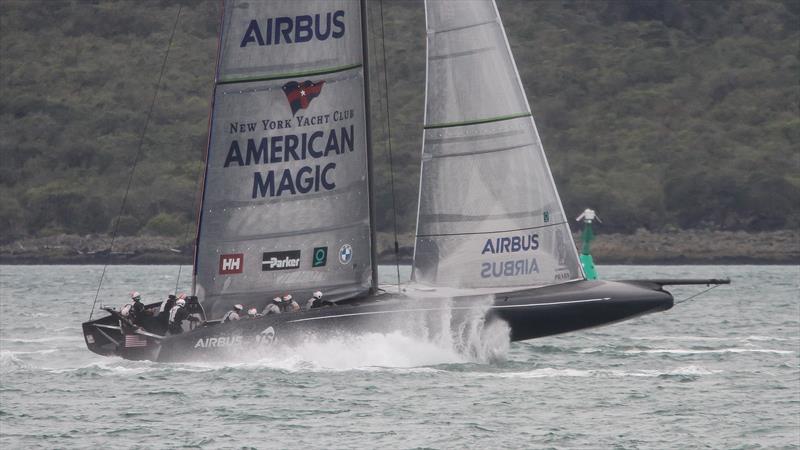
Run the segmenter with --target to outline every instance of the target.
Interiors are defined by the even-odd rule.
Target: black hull
[[[162,337],[155,334],[138,334],[134,339],[125,337],[133,331],[119,327],[119,321],[114,315],[82,324],[87,345],[91,351],[106,356],[116,355],[127,359],[164,361],[206,360],[229,356],[249,349],[266,349],[277,342],[293,342],[311,335],[319,337],[335,333],[387,332],[397,329],[415,332],[407,327],[412,323],[442,323],[443,316],[455,327],[458,323],[478,317],[488,323],[500,320],[508,324],[511,341],[526,340],[614,323],[649,313],[670,309],[673,305],[672,295],[662,289],[660,284],[641,282],[578,281],[555,286],[492,295],[449,299],[415,299],[395,294],[385,294],[366,299],[356,300],[349,304],[317,308],[307,312],[273,315],[223,324],[212,322],[181,334]]]

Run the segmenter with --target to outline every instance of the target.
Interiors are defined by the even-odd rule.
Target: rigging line
[[[179,287],[183,264],[180,262],[174,292],[173,294],[177,296],[177,292]],[[190,232],[192,228],[193,223],[190,221],[187,225],[182,245],[186,245],[188,241],[188,237]],[[195,192],[198,192],[199,190],[202,179],[202,177],[197,177]],[[197,201],[197,196],[195,196],[195,206],[194,210],[196,211]]]
[[[679,301],[676,301],[675,304],[679,304],[687,302],[707,292],[720,286],[720,284],[715,284],[702,291],[687,298]]]
[[[390,168],[390,182],[392,197],[393,223],[395,264],[396,268],[397,283],[398,293],[401,285],[399,263],[399,253],[396,198],[393,168],[392,140],[391,135],[390,108],[390,103],[388,85],[388,70],[386,53],[384,23],[383,4],[383,0],[380,0],[381,31],[381,43],[383,58],[383,64],[384,86],[386,97],[386,116],[387,136],[388,152]]]
[[[164,56],[155,91],[152,98],[141,135],[138,143],[137,150],[130,172],[126,188],[114,226],[107,260],[103,268],[90,314],[89,320],[92,319],[95,308],[102,284],[107,268],[111,261],[113,253],[113,247],[119,227],[120,219],[125,209],[127,199],[132,183],[134,173],[142,152],[144,138],[148,128],[154,108],[155,102],[161,87],[161,82],[177,27],[182,7],[182,5],[179,5],[173,27],[170,36],[166,52]]]

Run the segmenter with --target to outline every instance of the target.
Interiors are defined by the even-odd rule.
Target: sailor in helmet
[[[141,294],[137,291],[135,291],[130,293],[131,302],[123,307],[120,313],[122,316],[128,318],[132,323],[136,323],[137,319],[141,318],[145,308],[144,304],[141,301]]]
[[[287,293],[283,298],[284,307],[284,311],[292,312],[296,312],[300,310],[299,304],[293,299],[292,295]]]
[[[175,304],[170,311],[169,318],[169,332],[172,334],[179,334],[183,332],[182,324],[184,320],[188,319],[191,320],[198,320],[190,315],[189,314],[185,307],[186,301],[181,298],[176,300]]]
[[[281,297],[274,297],[271,302],[267,304],[267,305],[262,313],[263,315],[276,314],[280,314],[281,312],[282,301]]]
[[[312,297],[306,302],[305,309],[307,311],[311,309],[316,305],[317,307],[321,306],[322,292],[320,291],[315,291],[312,295]]]
[[[248,318],[253,319],[260,317],[256,308],[250,308],[247,312]]]
[[[222,323],[233,321],[236,321],[240,319],[240,314],[243,310],[243,306],[240,304],[235,304],[232,310],[228,311],[222,319]]]

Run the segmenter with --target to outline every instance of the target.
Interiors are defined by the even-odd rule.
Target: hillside
[[[566,2],[509,0],[497,2],[567,214],[576,215],[588,205],[601,212],[606,233],[679,230],[767,231],[800,228],[800,85],[800,3],[793,1],[700,2],[675,0]],[[3,241],[66,234],[108,233],[120,207],[176,17],[178,23],[155,104],[120,225],[120,234],[182,237],[192,232],[213,78],[219,3],[215,1],[11,1],[0,2],[0,225]],[[379,231],[391,231],[395,206],[402,236],[411,236],[415,223],[424,82],[424,13],[420,1],[370,3],[371,32],[386,45],[388,89],[383,80],[383,48],[376,38],[371,47],[375,151]],[[394,196],[390,187],[386,122],[387,92],[395,179]]]

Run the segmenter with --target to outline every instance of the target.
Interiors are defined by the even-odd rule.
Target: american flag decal
[[[141,335],[135,334],[130,334],[125,336],[125,348],[138,347],[147,347],[147,339]]]
[[[299,83],[295,81],[288,82],[283,86],[283,90],[286,96],[292,111],[293,116],[299,109],[306,109],[314,98],[316,98],[320,94],[325,81],[314,82],[307,79],[306,81]]]

